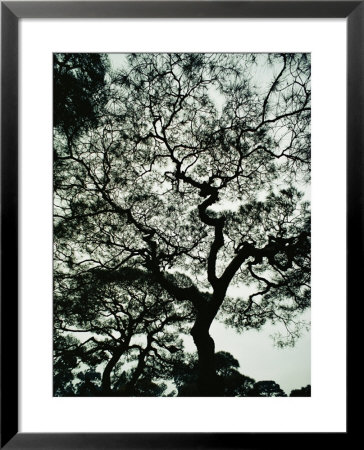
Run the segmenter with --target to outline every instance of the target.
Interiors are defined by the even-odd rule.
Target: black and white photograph
[[[310,298],[311,251],[310,186],[311,57],[309,53],[53,53],[53,356],[53,396],[60,397],[307,397],[311,396]]]

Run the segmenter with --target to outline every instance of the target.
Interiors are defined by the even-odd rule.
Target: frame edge
[[[1,312],[1,434],[0,447],[16,449],[25,448],[50,448],[51,441],[54,449],[69,448],[61,435],[47,434],[18,433],[18,363],[16,349],[18,345],[18,308],[17,301],[18,279],[18,248],[14,243],[18,242],[18,19],[30,17],[85,17],[77,15],[77,8],[65,16],[61,10],[56,16],[50,2],[1,2],[1,94],[2,98],[1,111],[1,243],[1,295],[2,299]],[[364,67],[363,41],[364,37],[364,9],[363,0],[354,2],[334,2],[347,5],[334,16],[324,16],[322,11],[313,17],[348,17],[348,70],[352,76],[348,84],[347,149],[348,160],[347,167],[347,215],[348,255],[347,262],[348,284],[348,298],[356,296],[363,265],[362,261],[357,265],[359,248],[359,259],[363,254],[363,203],[364,193],[362,177],[364,166],[363,146],[364,142],[364,91],[363,87]],[[93,434],[86,434],[82,438],[87,446],[73,448],[97,448],[85,437]],[[82,3],[85,7],[92,2],[54,2],[72,7],[72,3]],[[238,438],[232,448],[242,448],[241,443],[237,445]],[[4,341],[12,338],[11,348]],[[143,448],[132,444],[134,438],[130,437],[130,442],[134,448]],[[16,317],[15,323],[8,320]],[[320,4],[325,2],[306,2]],[[37,3],[37,8],[31,9]],[[250,438],[245,443],[252,442]]]

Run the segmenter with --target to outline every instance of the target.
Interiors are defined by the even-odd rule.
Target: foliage
[[[130,389],[143,379],[167,379],[176,353],[183,351],[179,333],[190,333],[196,345],[199,359],[197,392],[202,395],[224,395],[216,368],[218,363],[209,329],[215,317],[240,332],[249,328],[260,329],[267,321],[283,323],[288,335],[278,337],[277,343],[293,345],[302,326],[300,315],[310,304],[310,209],[304,190],[310,174],[310,63],[308,54],[129,54],[122,70],[112,74],[104,55],[55,54],[54,216],[55,322],[61,349],[56,358],[72,350],[78,363],[105,365],[101,386],[105,393],[119,388],[123,370],[115,369],[120,361],[135,363],[134,376],[123,379]],[[66,335],[88,332],[93,335],[78,344],[62,340]],[[243,288],[239,297],[230,295],[228,289],[234,285]],[[273,75],[272,80],[262,75],[262,66]],[[133,336],[143,339],[144,346],[133,342]],[[231,367],[230,379],[238,376]]]
[[[250,393],[250,396],[269,397],[285,397],[287,396],[277,383],[273,381],[269,380],[270,381],[266,380],[264,381],[260,381],[256,383],[255,383],[254,387]]]
[[[222,389],[222,396],[247,397],[262,396],[266,397],[287,396],[277,383],[270,381],[261,381],[257,382],[253,379],[240,373],[239,370],[239,363],[230,353],[221,351],[216,353],[216,369]],[[184,360],[180,360],[176,362],[174,370],[174,381],[177,387],[179,396],[199,396],[198,385],[198,359],[196,354],[189,354]]]
[[[168,377],[174,360],[182,350],[182,343],[177,333],[184,331],[184,324],[192,317],[188,303],[177,308],[172,300],[168,298],[162,288],[155,284],[147,284],[144,279],[145,275],[135,270],[119,271],[113,273],[97,270],[81,273],[77,277],[59,276],[55,278],[54,301],[55,327],[55,342],[54,347],[56,376],[55,385],[61,387],[62,382],[67,387],[63,395],[73,392],[69,385],[72,378],[70,371],[87,366],[95,373],[94,367],[103,367],[103,375],[92,379],[101,381],[95,390],[104,395],[114,395],[119,389],[123,380],[123,392],[136,395],[141,388],[141,377],[148,374],[150,379]],[[74,337],[75,333],[85,337],[82,342]],[[126,373],[121,360],[126,364]],[[78,379],[83,372],[81,371],[77,373]],[[93,382],[88,374],[89,384]]]
[[[60,54],[56,53],[53,55],[54,95],[54,125],[55,129],[65,134],[70,139],[75,138],[81,131],[96,125],[103,106],[107,100],[107,96],[105,78],[109,65],[107,55],[80,53],[74,53]]]
[[[290,396],[291,397],[311,397],[311,385],[308,385],[299,389],[295,389],[291,391]]]

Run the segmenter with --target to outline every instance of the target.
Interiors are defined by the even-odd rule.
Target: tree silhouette
[[[219,382],[220,395],[225,396],[236,396],[240,397],[247,396],[251,396],[255,384],[255,380],[238,372],[239,366],[239,362],[228,352],[221,351],[216,353],[215,358],[216,368],[216,372]],[[195,354],[186,355],[184,360],[177,360],[174,365],[173,376],[178,392],[178,396],[199,396],[200,392],[198,388],[198,356]]]
[[[182,343],[178,333],[184,331],[184,325],[193,318],[188,302],[177,310],[173,301],[167,297],[161,286],[147,283],[144,275],[135,270],[130,270],[112,274],[102,270],[93,270],[80,274],[76,277],[61,276],[55,277],[54,345],[55,363],[55,395],[138,395],[143,385],[143,393],[153,388],[156,392],[157,385],[153,387],[152,379],[162,379],[169,376],[176,358],[181,358]],[[89,336],[81,342],[76,338],[76,334]],[[74,378],[80,379],[81,383],[73,390]],[[149,386],[143,379],[148,374]],[[86,373],[81,368],[85,366],[89,367]]]
[[[68,322],[68,316],[92,316],[92,332],[107,335],[109,324],[99,317],[112,299],[128,286],[128,274],[133,273],[144,281],[134,289],[152,288],[151,303],[156,304],[150,329],[156,326],[159,308],[166,308],[166,323],[172,326],[171,335],[178,349],[179,321],[192,336],[198,352],[198,395],[225,395],[218,374],[214,342],[209,333],[211,323],[217,318],[240,332],[251,328],[258,329],[268,321],[282,323],[287,331],[285,341],[293,345],[300,328],[299,314],[310,306],[310,211],[304,192],[310,174],[310,62],[307,54],[130,54],[125,60],[125,68],[114,74],[100,66],[101,59],[87,65],[86,77],[77,77],[76,86],[91,91],[101,86],[103,100],[97,114],[77,105],[78,97],[66,111],[58,101],[66,87],[59,81],[55,82],[54,195],[55,275],[60,281],[56,288],[56,324]],[[84,280],[98,273],[108,280],[103,286],[107,300],[97,300],[88,290],[87,301],[82,295]],[[103,351],[113,358],[116,352],[109,347],[94,352],[92,340],[82,346],[85,351],[102,358]],[[123,313],[124,302],[138,310],[138,301],[125,296],[114,305]],[[159,360],[153,349],[144,347],[146,359]],[[68,59],[68,54],[57,57],[62,64]],[[262,67],[271,74],[271,78],[261,74]],[[86,327],[78,318],[75,327]],[[239,289],[239,295],[234,295],[232,285]],[[119,315],[113,307],[107,314]],[[283,346],[284,337],[276,341]]]
[[[109,67],[108,59],[106,55],[81,53],[73,54],[75,53],[60,54],[54,53],[53,58],[54,96],[54,125],[55,129],[67,135],[69,139],[76,138],[82,130],[88,129],[93,126],[97,125],[99,115],[103,107],[107,100],[106,82],[105,77]]]
[[[285,397],[287,396],[284,392],[276,382],[272,381],[264,380],[266,381],[260,381],[256,383],[255,384],[252,390],[251,392],[250,390],[249,396],[256,397],[254,396],[263,397]]]
[[[290,396],[291,397],[310,397],[311,395],[311,385],[308,385],[299,389],[295,389],[291,391]]]

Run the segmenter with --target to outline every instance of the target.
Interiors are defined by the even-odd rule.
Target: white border
[[[20,170],[21,181],[20,228],[21,247],[20,362],[20,432],[130,432],[151,431],[226,432],[345,431],[345,359],[346,355],[345,320],[345,145],[345,103],[346,25],[344,20],[126,20],[55,20],[21,19],[20,24],[21,155]],[[52,255],[52,152],[51,148],[52,110],[51,96],[52,70],[52,53],[56,51],[122,52],[133,51],[205,51],[210,52],[305,51],[312,52],[313,82],[312,146],[313,152],[312,190],[313,222],[313,245],[312,378],[313,394],[311,398],[233,399],[212,399],[160,398],[156,399],[118,398],[53,398],[51,369]]]

